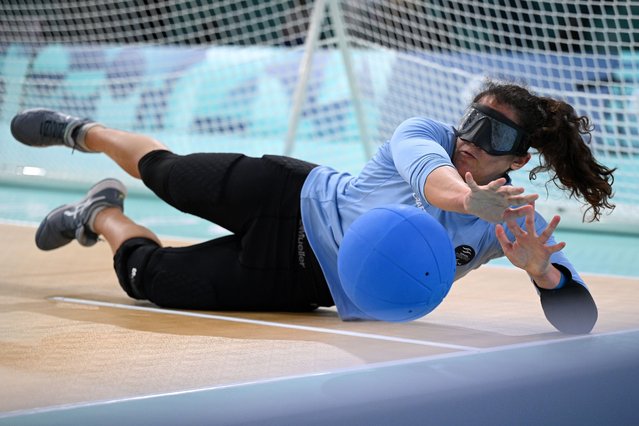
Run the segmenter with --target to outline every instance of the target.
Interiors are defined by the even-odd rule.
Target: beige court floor
[[[106,242],[88,249],[74,243],[53,252],[40,252],[33,243],[34,228],[0,224],[0,383],[0,414],[70,404],[78,404],[232,385],[300,375],[317,374],[406,359],[447,355],[526,343],[568,338],[558,332],[545,320],[535,291],[523,272],[510,268],[486,267],[472,273],[456,283],[447,298],[436,311],[417,321],[399,324],[376,322],[341,322],[334,309],[324,309],[308,314],[274,313],[202,312],[193,315],[189,312],[159,310],[150,304],[129,299],[120,288],[112,270],[112,258]],[[601,311],[593,334],[639,329],[639,279],[599,276],[584,276]],[[91,305],[90,302],[104,302],[111,305]]]

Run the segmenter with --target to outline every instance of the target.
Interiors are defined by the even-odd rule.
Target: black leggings
[[[273,156],[253,158],[238,154],[205,153],[182,156],[166,151],[153,151],[140,159],[139,168],[144,184],[167,203],[180,210],[213,222],[229,230],[231,235],[187,247],[162,248],[148,239],[134,238],[126,241],[114,255],[114,264],[121,286],[131,297],[149,300],[159,306],[188,309],[227,310],[271,310],[306,311],[321,306],[333,306],[333,301],[318,264],[307,242],[300,217],[300,191],[306,176],[315,165],[287,157]]]

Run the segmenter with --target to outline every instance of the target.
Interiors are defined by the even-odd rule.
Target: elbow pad
[[[594,326],[598,318],[598,312],[597,307],[588,289],[579,283],[573,280],[570,271],[561,265],[557,264],[552,264],[559,269],[566,279],[565,283],[561,288],[549,290],[537,287],[539,292],[543,311],[547,319],[555,328],[561,332],[569,334],[586,334],[590,332]]]

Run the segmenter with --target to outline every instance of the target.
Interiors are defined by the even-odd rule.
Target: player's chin
[[[472,167],[473,165],[463,159],[457,161],[453,161],[453,164],[457,170],[462,179],[466,180],[466,173],[470,172],[471,175],[473,175],[473,179],[477,182],[477,177],[481,173],[478,173],[477,167]]]
[[[463,157],[456,155],[453,160],[453,164],[462,178],[464,178],[467,172],[471,172],[474,177],[476,173],[474,171],[471,163],[468,158]]]

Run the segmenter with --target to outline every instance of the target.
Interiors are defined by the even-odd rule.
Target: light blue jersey
[[[441,223],[446,230],[456,252],[457,264],[455,281],[490,260],[504,255],[495,233],[495,225],[474,216],[441,210],[428,202],[423,191],[426,179],[431,172],[439,167],[453,167],[452,158],[455,145],[455,135],[451,126],[427,118],[410,118],[398,127],[390,140],[382,145],[358,176],[338,172],[329,167],[323,166],[314,168],[305,181],[301,195],[302,219],[308,240],[321,266],[341,319],[372,319],[357,308],[344,292],[337,271],[338,250],[344,235],[355,219],[373,208],[391,204],[406,204],[416,206],[423,209]],[[562,252],[551,255],[551,262],[565,266],[572,274],[572,278],[583,285],[583,282]],[[547,222],[536,212],[535,220],[538,233],[547,227]],[[506,228],[509,239],[515,239]],[[555,243],[552,237],[547,243],[551,245]],[[522,227],[525,218],[519,220]]]

